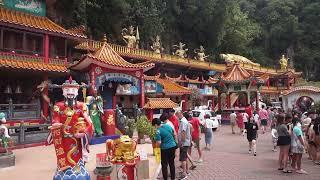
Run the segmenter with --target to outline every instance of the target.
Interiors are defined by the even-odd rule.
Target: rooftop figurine
[[[178,45],[173,45],[173,47],[177,48],[174,53],[174,55],[176,55],[182,58],[186,58],[187,56],[186,51],[187,53],[188,49],[184,49],[184,48],[186,44],[185,44],[181,42],[180,41]]]
[[[282,55],[282,57],[279,61],[280,66],[281,70],[286,70],[288,65],[288,61],[289,59],[284,56],[286,55]]]
[[[206,56],[204,51],[205,51],[204,47],[201,45],[200,45],[199,49],[195,49],[194,51],[196,54],[195,60],[196,59],[200,61],[205,61],[206,58],[210,56],[208,55]]]
[[[161,53],[164,49],[161,44],[160,36],[158,34],[153,42],[153,43],[151,47],[152,50],[156,53]]]
[[[127,28],[123,28],[121,32],[121,34],[123,38],[123,39],[126,43],[128,48],[139,48],[139,41],[140,39],[139,34],[138,27],[136,28],[136,32],[131,24],[127,30]]]

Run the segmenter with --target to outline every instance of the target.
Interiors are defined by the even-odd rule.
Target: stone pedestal
[[[11,152],[7,153],[0,153],[0,168],[4,168],[8,167],[15,166],[15,155]]]

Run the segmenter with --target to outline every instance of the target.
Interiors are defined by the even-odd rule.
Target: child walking
[[[247,139],[249,143],[249,154],[251,154],[253,150],[253,155],[255,156],[257,155],[256,148],[256,143],[258,136],[257,132],[258,130],[258,125],[256,121],[255,122],[254,118],[251,118],[247,125]]]
[[[271,127],[271,133],[273,145],[273,152],[277,152],[277,148],[278,134],[276,129],[276,125],[273,121]]]

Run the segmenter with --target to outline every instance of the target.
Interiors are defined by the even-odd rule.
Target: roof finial
[[[107,41],[107,37],[105,33],[103,36],[102,42],[106,43]]]

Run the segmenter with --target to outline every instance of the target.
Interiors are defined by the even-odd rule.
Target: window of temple
[[[14,31],[5,29],[4,31],[3,29],[3,49],[9,52],[15,53],[16,52],[20,53],[23,52],[23,33],[19,31]]]
[[[32,34],[26,34],[26,52],[27,50],[30,54],[38,56],[43,56],[43,36],[40,36]]]
[[[53,37],[51,35],[49,39],[50,45],[50,58],[60,59],[64,59],[66,56],[66,43],[64,38],[57,37]]]

